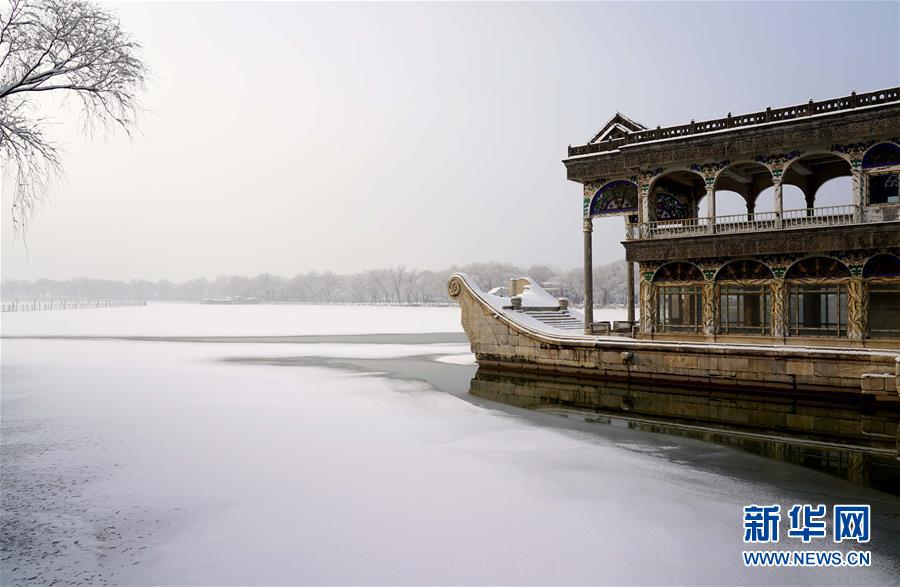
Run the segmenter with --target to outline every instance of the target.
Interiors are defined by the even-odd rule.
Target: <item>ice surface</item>
[[[884,516],[900,516],[895,499],[814,472],[723,448],[697,449],[697,458],[672,457],[675,448],[708,446],[698,442],[622,429],[612,435],[545,426],[498,409],[485,409],[422,383],[339,369],[240,363],[222,359],[286,356],[387,358],[418,355],[469,357],[467,345],[223,344],[88,340],[2,340],[2,382],[3,584],[62,581],[98,584],[465,584],[724,583],[897,584],[900,576],[887,534],[876,517],[872,569],[745,570],[741,562],[741,506],[753,503],[869,503]],[[203,312],[215,325],[166,309],[167,323],[133,320],[117,332],[153,331],[181,335],[215,332],[273,334],[248,318],[244,307],[226,307],[224,312]],[[310,315],[307,328],[341,332],[378,331],[395,316],[394,308],[372,308],[338,324]],[[406,322],[408,327],[433,332],[445,317]],[[56,319],[41,325],[78,334],[84,327]],[[74,320],[81,311],[55,313]],[[443,369],[472,369],[431,363]]]
[[[224,305],[152,303],[144,307],[3,313],[0,329],[5,336],[49,335],[140,336],[267,336],[369,333],[457,332],[462,332],[459,309],[456,305],[440,307],[381,306],[374,312],[372,306],[350,305]]]
[[[475,355],[467,352],[464,354],[459,354],[437,357],[435,360],[443,363],[461,365],[476,365]]]

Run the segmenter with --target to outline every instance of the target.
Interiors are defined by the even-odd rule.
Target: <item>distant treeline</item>
[[[38,279],[33,281],[4,279],[0,290],[3,300],[27,299],[108,300],[152,300],[197,301],[205,299],[233,297],[252,297],[267,302],[396,304],[426,304],[447,303],[446,283],[448,276],[457,271],[468,273],[484,290],[507,285],[511,277],[528,276],[550,288],[557,295],[568,297],[575,305],[583,302],[583,278],[581,269],[562,270],[544,265],[525,267],[499,262],[486,262],[453,267],[439,271],[408,269],[401,267],[368,270],[360,273],[340,275],[327,271],[323,272],[313,271],[290,277],[262,274],[253,277],[237,276],[220,276],[213,279],[200,278],[178,283],[166,280],[152,281],[140,279],[127,281],[81,278],[65,280]],[[624,304],[626,287],[625,264],[621,261],[597,267],[594,271],[595,303],[599,306]]]

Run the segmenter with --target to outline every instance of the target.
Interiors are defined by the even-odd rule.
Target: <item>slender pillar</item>
[[[862,175],[860,169],[851,169],[852,183],[852,199],[854,223],[861,223],[862,219],[863,187]]]
[[[779,179],[774,181],[773,185],[774,195],[774,207],[776,228],[782,228],[783,204],[782,182]]]
[[[633,324],[635,320],[635,302],[634,279],[634,262],[628,261],[626,265],[627,271],[626,273],[627,277],[626,303],[627,307],[627,320]]]
[[[708,233],[715,233],[715,220],[716,216],[715,193],[714,187],[710,185],[706,187],[706,192],[708,211]]]
[[[639,224],[640,222],[639,238],[644,238],[649,236],[649,227],[648,223],[650,222],[649,193],[644,191],[642,186],[639,196]]]
[[[593,295],[592,272],[592,218],[585,218],[583,222],[584,252],[584,305],[585,327],[585,334],[592,334],[591,327],[593,320]]]

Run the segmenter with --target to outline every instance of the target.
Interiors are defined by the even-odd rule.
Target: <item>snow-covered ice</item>
[[[144,307],[4,313],[2,319],[3,336],[55,335],[78,336],[273,336],[339,334],[443,332],[462,332],[458,306],[424,307],[380,306],[374,312],[372,306],[350,305],[309,305],[297,304],[219,305],[172,303],[151,303]]]
[[[478,405],[419,381],[319,366],[282,366],[232,360],[238,358],[293,357],[357,358],[388,362],[405,356],[471,377],[473,366],[460,364],[470,356],[465,344],[225,344],[107,340],[21,340],[2,340],[3,584],[68,582],[127,584],[396,584],[723,583],[898,584],[900,569],[889,548],[898,535],[879,523],[900,513],[896,499],[819,473],[700,442],[621,429],[592,432],[538,423],[501,407]],[[745,570],[741,562],[741,506],[753,503],[833,502],[849,500],[874,505],[873,567],[866,569]],[[399,309],[371,308],[348,324],[310,318],[308,331],[279,328],[279,334],[382,332]],[[204,332],[272,334],[246,322],[245,308],[224,307],[237,315],[233,327],[226,310]],[[154,332],[192,336],[199,318],[152,326]],[[36,325],[21,319],[18,331],[48,334],[48,314],[32,313]],[[433,333],[445,318],[423,319],[414,311],[406,326]],[[129,328],[95,324],[92,332],[134,332],[138,318],[128,318]],[[54,313],[73,320],[81,311]]]

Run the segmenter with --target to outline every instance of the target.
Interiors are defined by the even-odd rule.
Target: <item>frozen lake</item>
[[[468,384],[475,371],[459,325],[458,309],[345,306],[217,306],[157,304],[147,307],[6,314],[2,315],[2,584],[12,584],[422,584],[880,584],[900,584],[900,499],[820,473],[700,441],[612,427],[590,427],[468,396]],[[742,567],[742,506],[752,504],[871,503],[874,515],[871,568],[751,570]],[[831,542],[805,548],[832,550]]]

